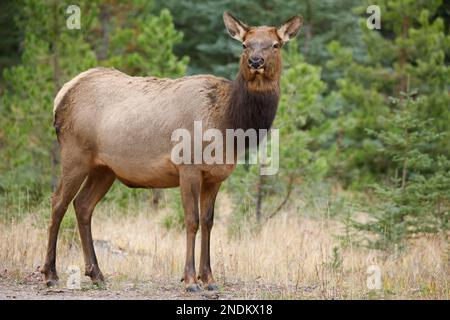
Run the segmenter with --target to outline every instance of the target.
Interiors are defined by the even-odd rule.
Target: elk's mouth
[[[264,72],[264,68],[262,67],[256,69],[251,67],[248,68],[250,68],[250,72],[253,74],[259,75],[257,74],[263,74]]]

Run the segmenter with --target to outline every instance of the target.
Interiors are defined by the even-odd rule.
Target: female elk
[[[116,179],[131,187],[152,188],[165,188],[180,187],[187,235],[187,249],[183,279],[189,292],[198,290],[194,258],[196,232],[201,225],[201,249],[199,277],[207,290],[217,289],[210,266],[210,234],[213,224],[215,198],[221,184],[233,171],[235,164],[175,164],[170,157],[174,144],[170,136],[174,130],[181,128],[193,131],[194,121],[202,121],[203,129],[214,128],[223,132],[227,129],[269,129],[273,121],[279,100],[281,65],[280,48],[297,34],[302,20],[296,15],[280,27],[250,27],[225,12],[223,18],[229,34],[243,44],[238,77],[233,81],[208,75],[189,76],[177,79],[160,79],[152,77],[132,77],[113,69],[97,68],[85,71],[64,85],[54,100],[54,124],[60,145],[62,173],[59,185],[52,198],[52,210],[46,259],[42,272],[48,285],[54,285],[58,279],[55,265],[57,237],[60,224],[69,204],[73,199],[85,261],[86,273],[96,283],[104,281],[95,254],[91,230],[91,219],[94,208],[106,193]]]

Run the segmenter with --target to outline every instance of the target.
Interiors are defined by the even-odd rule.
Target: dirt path
[[[95,288],[91,286],[84,285],[81,290],[70,290],[66,288],[47,288],[41,283],[22,283],[15,281],[8,281],[4,279],[0,281],[0,300],[8,299],[31,300],[91,300],[98,299],[102,300],[125,299],[141,300],[150,299],[173,299],[177,300],[188,299],[219,299],[220,295],[202,292],[193,294],[188,294],[173,286],[168,285],[164,286],[158,286],[158,290],[155,285],[148,285],[136,286],[131,284],[121,289],[110,288],[102,289]]]
[[[115,281],[112,283],[108,282],[105,288],[100,289],[92,285],[87,281],[81,283],[81,290],[69,290],[62,284],[56,288],[47,288],[43,283],[40,273],[36,271],[24,277],[20,277],[4,273],[0,275],[0,300],[10,299],[25,300],[92,300],[96,299],[105,300],[121,299],[146,300],[154,300],[158,299],[177,300],[193,299],[206,300],[212,299],[217,300],[242,299],[281,298],[286,295],[285,288],[269,285],[256,284],[252,285],[242,283],[228,284],[222,287],[218,292],[202,291],[195,293],[188,293],[184,291],[182,283],[173,280],[169,281],[155,280],[136,284],[124,281],[119,282]]]

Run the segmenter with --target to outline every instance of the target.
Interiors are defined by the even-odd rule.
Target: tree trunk
[[[108,55],[109,46],[110,40],[110,26],[111,8],[110,4],[106,3],[101,5],[100,10],[100,15],[101,37],[101,41],[98,50],[97,55],[97,59],[101,61],[107,59]]]
[[[264,188],[265,176],[261,174],[261,165],[260,163],[259,170],[259,176],[256,188],[256,220],[258,224],[261,220],[262,212],[263,189]]]
[[[402,47],[400,50],[399,60],[400,74],[400,89],[399,87],[400,92],[407,93],[409,94],[408,81],[408,77],[405,72],[405,67],[408,57],[406,48]],[[408,35],[409,21],[409,17],[404,16],[402,22],[402,28],[401,35],[402,39],[406,39]],[[403,164],[402,173],[401,189],[404,190],[406,185],[407,169],[407,159],[405,159]],[[400,99],[403,99],[403,95],[400,95]]]
[[[162,190],[160,189],[152,189],[152,196],[151,203],[152,201],[152,206],[154,209],[158,209],[159,208],[159,204],[162,196]]]
[[[407,160],[405,159],[403,164],[402,173],[401,189],[404,190],[406,186],[407,170]]]
[[[406,48],[402,47],[403,48],[400,48],[399,58],[400,78],[400,84],[399,91],[402,92],[407,92],[407,76],[405,73],[405,66],[407,61],[408,55]],[[401,35],[402,39],[406,39],[408,35],[409,23],[409,17],[405,16],[404,15],[402,22],[402,31]],[[402,96],[400,96],[400,99],[402,99]]]
[[[55,88],[54,97],[62,86],[61,82],[61,72],[59,60],[59,40],[60,34],[59,29],[58,18],[60,13],[58,11],[58,2],[54,0],[52,4],[53,14],[53,23],[52,46],[52,58],[53,74],[54,90]],[[57,180],[57,168],[59,164],[59,146],[56,138],[54,138],[52,144],[50,152],[51,158],[51,184],[52,190],[56,190]]]
[[[308,19],[309,23],[305,26],[305,36],[303,48],[303,52],[306,58],[307,55],[308,56],[311,40],[313,36],[313,23],[312,14],[313,10],[312,6],[311,1],[307,1],[307,7],[306,12]]]

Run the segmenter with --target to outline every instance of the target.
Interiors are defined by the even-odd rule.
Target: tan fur
[[[63,98],[72,87],[82,79],[97,70],[97,68],[93,68],[81,73],[77,76],[65,84],[63,86],[59,91],[56,96],[54,100],[54,104],[53,113],[54,115]]]
[[[243,123],[252,126],[255,119],[261,122],[261,126],[270,126],[274,116],[278,99],[281,68],[281,55],[278,49],[272,48],[273,41],[281,41],[276,27],[248,27],[231,16],[224,18],[228,28],[237,39],[241,38],[265,56],[266,64],[263,74],[256,74],[249,69],[245,62],[252,50],[245,50],[241,58],[240,72],[236,81],[232,81],[209,75],[188,76],[177,79],[163,79],[152,77],[132,77],[114,69],[96,68],[85,71],[64,85],[54,100],[54,123],[60,144],[62,172],[60,183],[52,198],[52,211],[46,260],[42,271],[49,286],[58,280],[55,266],[57,235],[62,218],[69,204],[75,198],[74,203],[86,265],[86,273],[95,282],[102,282],[104,278],[98,266],[91,234],[91,219],[94,208],[107,192],[116,178],[131,187],[156,188],[168,188],[180,186],[187,233],[186,263],[183,279],[188,290],[198,289],[194,260],[195,236],[201,223],[202,235],[200,266],[200,278],[207,289],[216,289],[210,266],[210,236],[213,220],[215,198],[221,184],[234,170],[235,164],[214,164],[178,165],[171,161],[171,152],[176,142],[171,141],[171,135],[176,129],[185,128],[193,134],[194,121],[202,121],[204,131],[211,128],[223,131],[239,122],[241,113],[247,117]],[[271,108],[267,117],[261,117],[250,108],[263,108],[266,104]]]

